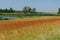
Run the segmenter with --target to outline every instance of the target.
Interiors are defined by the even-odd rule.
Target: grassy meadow
[[[8,20],[6,20],[0,21],[0,40],[60,40],[60,17],[58,16],[41,16],[37,17],[39,16],[35,16],[33,17],[27,17],[19,18]]]
[[[60,1],[58,0],[1,0],[0,3],[0,40],[60,40],[60,7],[59,9],[60,5],[59,6]]]

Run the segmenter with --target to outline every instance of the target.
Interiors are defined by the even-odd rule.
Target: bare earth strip
[[[60,40],[60,18],[49,18],[47,19],[40,19],[34,20],[36,19],[32,20],[33,19],[29,20],[17,20],[5,21],[1,21],[0,24],[0,39],[3,40]]]

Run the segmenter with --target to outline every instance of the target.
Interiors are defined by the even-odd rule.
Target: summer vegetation
[[[39,12],[35,11],[38,10],[36,8],[32,8],[28,6],[25,6],[21,11],[19,10],[14,10],[13,8],[9,8],[8,10],[8,8],[4,9],[0,9],[0,16],[13,16],[21,18],[22,17],[26,17],[29,16],[27,17],[38,16],[60,16],[60,8],[59,8],[57,13],[53,13],[45,12]],[[8,20],[8,18],[4,18],[0,17],[0,20],[4,20],[2,19]]]
[[[55,14],[56,13],[52,13],[38,12],[37,13],[36,8],[33,8],[26,6],[23,8],[24,9],[20,11],[16,10],[12,9],[14,8],[6,9],[8,8],[4,9],[0,9],[0,16],[14,16],[20,19],[7,20],[9,19],[8,18],[4,18],[0,17],[0,20],[6,20],[8,21],[0,21],[0,40],[60,40],[60,16],[59,18],[60,14],[60,8],[59,8],[57,13]],[[44,17],[39,17],[42,16]],[[22,17],[23,19],[21,19]],[[27,16],[28,17],[26,17],[26,16]],[[33,16],[33,17],[32,18],[32,16]],[[57,16],[58,16],[58,17],[57,18]],[[24,17],[25,17],[25,18],[24,18]]]
[[[60,7],[58,10],[57,14],[51,13],[52,14],[43,12],[38,12],[37,13],[36,8],[32,8],[28,6],[26,6],[22,9],[24,10],[18,11],[20,10],[14,10],[13,8],[7,9],[8,8],[4,9],[0,9],[0,15],[4,15],[8,16],[6,15],[11,16],[19,16],[17,17],[26,16],[60,16]]]

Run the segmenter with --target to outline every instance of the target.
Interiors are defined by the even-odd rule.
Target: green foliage
[[[36,8],[34,8],[30,11],[34,13],[35,11],[36,13]]]
[[[60,7],[58,10],[58,14],[60,14]]]
[[[11,7],[9,11],[10,13],[14,12],[14,11]]]
[[[0,9],[0,13],[13,13],[15,11],[11,8],[9,9],[5,8],[7,9]]]
[[[7,18],[3,19],[6,20],[10,20]]]
[[[23,8],[23,11],[25,14],[29,12],[31,12],[31,8],[26,6]]]
[[[36,9],[35,8],[31,9],[33,8],[26,6],[23,8],[23,11],[26,17],[27,16],[32,16],[34,14],[35,16]]]
[[[32,8],[28,6],[26,6],[22,9],[24,10],[18,11],[20,10],[15,10],[11,8],[9,9],[5,8],[7,9],[0,9],[0,15],[9,16],[16,16],[20,17],[25,16],[60,16],[59,13],[60,15],[60,7],[58,10],[58,14],[52,14],[54,13],[50,14],[49,13],[47,14],[43,12],[36,12],[36,8]]]

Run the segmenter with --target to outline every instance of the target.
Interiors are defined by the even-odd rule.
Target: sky
[[[36,8],[38,10],[36,11],[45,12],[57,12],[58,10],[59,7],[60,9],[60,0],[0,0],[0,8],[4,8],[2,9],[8,8],[12,8],[16,10],[23,10],[23,7],[28,6],[30,6],[32,8]]]

